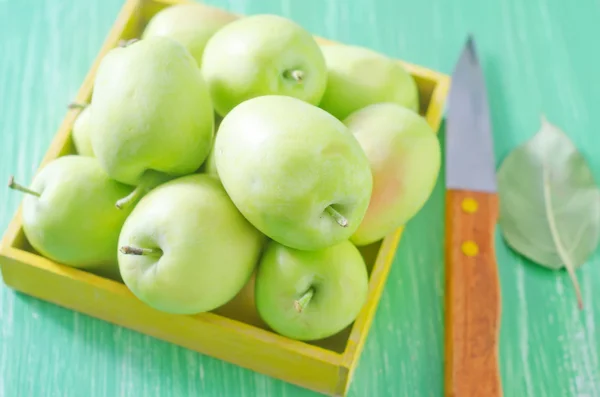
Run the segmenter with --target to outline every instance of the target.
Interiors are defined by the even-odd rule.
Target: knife
[[[496,397],[502,395],[498,358],[498,344],[501,306],[499,280],[494,247],[494,235],[498,212],[498,198],[496,189],[495,166],[491,125],[484,78],[477,55],[474,38],[469,36],[453,72],[448,100],[446,127],[446,229],[445,362],[445,395],[455,397]]]

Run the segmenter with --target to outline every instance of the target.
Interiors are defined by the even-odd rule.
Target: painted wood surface
[[[449,74],[469,31],[475,34],[488,84],[498,164],[511,148],[532,136],[539,126],[541,112],[566,131],[591,163],[596,177],[600,181],[600,134],[593,118],[600,99],[600,85],[593,81],[600,67],[597,39],[600,35],[600,4],[595,0],[537,0],[529,1],[423,0],[418,2],[357,0],[255,0],[212,0],[207,2],[244,14],[267,12],[291,17],[316,34],[336,40],[366,46]],[[0,285],[0,396],[100,396],[240,396],[314,396],[308,391],[87,317],[9,290]],[[14,173],[21,182],[31,178],[64,115],[65,107],[75,94],[122,4],[121,0],[0,0],[0,179]],[[579,311],[567,274],[539,268],[509,251],[498,233],[495,240],[502,292],[500,355],[503,392],[508,396],[594,397],[600,395],[600,302],[600,251],[578,271],[586,309]],[[431,199],[405,232],[350,391],[349,396],[440,396],[443,390],[444,195],[442,175]],[[4,230],[21,197],[0,187],[0,228]]]

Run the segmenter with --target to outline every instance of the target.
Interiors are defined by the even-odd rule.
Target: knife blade
[[[494,246],[494,234],[498,212],[492,131],[484,75],[479,61],[474,38],[469,35],[453,72],[449,94],[446,127],[446,242],[445,250],[446,270],[445,322],[445,395],[456,397],[496,397],[502,395],[498,357],[498,346],[501,306],[499,279]]]

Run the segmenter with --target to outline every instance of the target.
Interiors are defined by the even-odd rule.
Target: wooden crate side
[[[426,119],[428,123],[436,133],[439,133],[439,129],[441,125],[445,111],[446,101],[451,82],[450,76],[442,74],[438,74],[438,81],[434,90],[433,91],[426,115]]]
[[[340,355],[321,348],[285,338],[273,333],[210,313],[204,313],[193,316],[169,314],[155,310],[140,301],[122,284],[108,280],[80,270],[58,265],[32,254],[9,248],[8,256],[3,259],[3,276],[6,284],[16,290],[53,303],[154,337],[237,365],[303,387],[327,394],[332,394],[337,384],[341,359]]]
[[[345,395],[351,383],[353,374],[358,363],[384,288],[404,228],[402,226],[393,234],[385,238],[378,254],[373,270],[369,286],[369,294],[367,304],[353,325],[342,361],[342,367],[348,368],[346,383],[339,383],[337,392],[341,395]],[[420,92],[426,92],[428,100],[425,104],[425,119],[437,134],[441,123],[450,82],[449,76],[418,67],[412,71],[423,80],[429,80],[424,87],[422,81],[419,85]]]
[[[8,249],[5,259],[8,259],[10,264],[16,264],[33,267],[58,276],[87,284],[92,287],[118,296],[122,299],[130,299],[135,300],[137,304],[143,305],[155,314],[165,315],[165,312],[155,310],[138,300],[128,288],[123,283],[105,278],[83,270],[58,264],[41,256],[17,249]],[[289,350],[301,355],[310,355],[314,357],[319,357],[326,361],[336,364],[340,362],[341,356],[324,349],[305,344],[304,342],[289,339],[272,332],[263,330],[255,335],[260,339],[267,338],[266,342],[273,343],[279,343],[285,345]],[[222,323],[229,327],[241,325],[247,326],[247,324],[221,316],[210,313],[183,317],[194,317],[202,320],[204,316],[222,317]],[[166,314],[170,316],[181,317],[183,315],[172,315]]]
[[[357,365],[372,324],[373,319],[377,310],[381,296],[387,280],[389,272],[393,263],[394,257],[404,229],[401,227],[392,234],[387,236],[383,241],[370,277],[367,301],[353,325],[342,360],[342,366],[348,370],[345,373],[346,379],[338,384],[338,390],[335,391],[340,395],[345,395],[351,383],[353,374]]]

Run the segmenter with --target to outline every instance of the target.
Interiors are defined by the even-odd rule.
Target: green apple
[[[90,129],[90,117],[91,109],[88,104],[72,103],[68,108],[75,109],[79,109],[80,111],[73,124],[72,131],[72,140],[77,154],[84,156],[94,157],[93,149],[91,144]]]
[[[351,114],[344,122],[360,143],[370,162],[374,182],[371,200],[366,214],[361,224],[350,239],[357,245],[366,245],[381,239],[407,223],[423,206],[431,194],[437,180],[441,164],[441,148],[436,134],[423,117],[408,108],[392,103],[382,103],[368,106]]]
[[[217,179],[205,174],[191,174],[164,183],[152,190],[139,201],[123,226],[119,240],[119,267],[125,284],[139,299],[155,309],[176,314],[192,314],[213,310],[231,300],[242,288],[250,278],[258,262],[265,237],[247,221],[233,204]]]
[[[117,182],[109,178],[95,158],[77,155],[66,155],[50,162],[42,168],[34,178],[30,187],[19,185],[12,178],[8,187],[27,193],[23,199],[22,216],[24,234],[32,247],[42,255],[49,259],[62,264],[87,270],[110,278],[119,279],[117,260],[118,237],[122,226],[130,210],[118,210],[114,205],[115,200],[131,192],[132,187]]]
[[[326,66],[321,50],[311,34],[298,24],[284,17],[266,14],[241,18],[225,26],[213,35],[206,45],[202,62],[202,73],[208,84],[216,112],[223,116],[243,101],[259,96],[273,94],[291,96],[316,105],[320,101],[326,86]]]
[[[292,248],[314,250],[329,246],[349,238],[358,227],[367,210],[372,188],[372,177],[368,160],[355,137],[351,134],[342,122],[323,110],[299,99],[287,96],[269,95],[247,100],[235,108],[222,120],[215,142],[215,162],[219,177],[232,200],[248,220],[268,237]]]
[[[176,40],[185,46],[197,62],[198,66],[201,66],[203,52],[207,42],[213,34],[227,24],[237,19],[237,16],[224,10],[209,5],[191,2],[169,6],[160,11],[151,18],[144,30],[142,36],[143,39],[155,36],[165,36]]]
[[[364,107],[375,103],[388,102],[396,103],[417,111],[419,110],[419,97],[418,90],[415,80],[400,63],[382,54],[370,49],[358,46],[339,44],[321,45],[328,71],[327,86],[319,106],[341,120],[345,118],[351,113]]]
[[[113,49],[103,58],[97,71],[91,103],[91,139],[94,153],[110,177],[120,182],[135,186],[134,195],[117,203],[121,208],[132,203],[150,189],[166,179],[189,174],[197,171],[208,155],[214,136],[214,114],[208,90],[194,59],[182,45],[170,38],[157,36],[137,41],[128,41],[125,46]]]
[[[347,240],[322,250],[312,251],[295,250],[272,241],[268,244],[259,264],[255,284],[255,295],[257,311],[261,317],[275,332],[290,338],[306,341],[322,339],[336,334],[352,323],[358,315],[366,300],[368,289],[368,276],[365,263],[359,251],[353,244]]]

